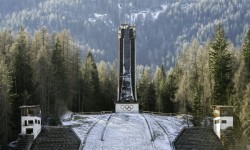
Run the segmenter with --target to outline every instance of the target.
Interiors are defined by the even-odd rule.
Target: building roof
[[[18,107],[20,108],[29,108],[42,107],[39,105],[24,105],[22,106]]]
[[[80,144],[81,143],[79,139],[71,129],[72,128],[66,127],[61,127],[55,126],[57,127],[52,127],[46,126],[48,127],[43,127],[40,133],[36,139],[34,141],[32,145],[31,150],[47,150],[51,149],[70,150],[79,150]]]
[[[223,108],[228,107],[233,108],[235,106],[222,105],[213,105],[213,107],[218,107],[220,108],[225,107]]]
[[[223,146],[220,140],[211,128],[197,127],[194,127],[190,128],[184,128],[179,134],[173,142],[176,150],[188,150],[186,149],[193,150],[219,150],[223,149]]]
[[[123,29],[125,29],[129,27],[130,28],[135,28],[135,26],[134,25],[126,24],[121,24],[119,27]]]

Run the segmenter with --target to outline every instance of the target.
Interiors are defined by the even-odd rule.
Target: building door
[[[33,133],[33,129],[31,128],[27,128],[26,130],[26,134],[32,134]]]

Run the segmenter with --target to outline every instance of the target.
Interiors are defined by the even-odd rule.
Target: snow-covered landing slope
[[[185,120],[176,117],[162,116],[153,115],[145,114],[139,114],[113,113],[115,114],[91,115],[74,115],[72,118],[62,122],[64,126],[65,125],[69,125],[73,126],[73,129],[78,136],[81,140],[83,149],[86,150],[151,150],[172,150],[172,143],[175,138],[185,125],[186,127]]]

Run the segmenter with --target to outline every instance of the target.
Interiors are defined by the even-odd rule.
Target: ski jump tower
[[[118,49],[118,59],[119,67],[118,92],[117,101],[115,105],[116,112],[127,112],[138,113],[139,111],[139,105],[137,101],[136,87],[135,76],[136,67],[135,46],[135,39],[136,35],[135,30],[135,26],[132,26],[128,24],[122,24],[119,26],[118,33],[118,40],[119,44]]]

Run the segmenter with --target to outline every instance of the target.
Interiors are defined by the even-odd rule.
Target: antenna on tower
[[[120,16],[122,8],[122,4],[119,3],[119,0],[118,2],[118,6],[119,16],[118,21],[120,25],[121,21],[120,19],[121,17]]]
[[[132,5],[133,7],[132,0],[129,4],[130,8],[130,23],[132,26]]]
[[[125,21],[125,25],[126,23],[126,0],[125,1],[125,7],[124,5],[125,9],[125,15],[124,13]]]
[[[119,24],[121,22],[120,18],[123,18],[123,17],[121,17],[121,13],[122,9],[125,9],[124,10],[124,23],[125,25],[127,23],[126,14],[127,16],[126,12],[127,14],[126,9],[126,4],[127,4],[126,0],[124,2],[124,4],[122,4],[120,4],[118,0],[118,9],[119,13],[118,11],[119,15]],[[130,11],[127,13],[131,13],[129,14],[130,16],[129,15],[130,20],[131,21],[127,22],[132,24],[133,20],[132,19],[132,4],[133,6],[132,2],[129,3]],[[124,5],[124,8],[123,7],[123,5]]]

